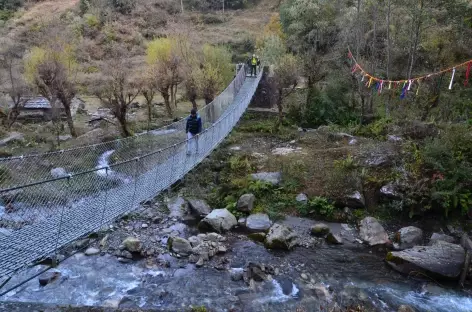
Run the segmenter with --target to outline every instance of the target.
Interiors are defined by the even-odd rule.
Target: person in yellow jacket
[[[251,72],[251,76],[257,76],[257,67],[260,63],[260,62],[256,55],[254,53],[251,58],[248,61],[248,65],[250,66]]]

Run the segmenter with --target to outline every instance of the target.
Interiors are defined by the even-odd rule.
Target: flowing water
[[[94,306],[127,307],[173,311],[177,309],[204,305],[215,311],[284,311],[294,311],[298,308],[303,308],[307,311],[321,311],[335,304],[345,305],[361,303],[377,311],[396,311],[401,304],[408,304],[418,311],[439,312],[472,312],[472,298],[467,293],[434,286],[424,281],[412,280],[393,271],[384,264],[381,256],[359,246],[321,246],[310,248],[299,247],[290,252],[270,252],[260,244],[235,237],[228,244],[230,251],[224,256],[229,264],[227,270],[216,270],[213,265],[222,259],[217,256],[205,267],[197,268],[183,259],[174,258],[167,254],[159,256],[170,262],[170,267],[161,267],[144,260],[126,264],[118,262],[116,258],[107,254],[88,257],[81,253],[77,254],[63,262],[57,269],[62,274],[58,280],[44,287],[39,286],[38,280],[34,279],[3,297],[2,301],[17,302],[32,302]],[[242,281],[233,281],[230,275],[242,270],[250,262],[263,263],[278,268],[281,272],[271,280],[256,284],[252,289]],[[310,284],[321,285],[329,290],[328,298],[321,299]],[[40,265],[13,278],[19,281],[27,275],[42,270]]]

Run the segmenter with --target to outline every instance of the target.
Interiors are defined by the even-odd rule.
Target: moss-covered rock
[[[266,248],[271,249],[282,249],[289,250],[293,248],[297,243],[298,238],[295,232],[291,229],[283,225],[279,224],[275,224],[270,228],[266,237],[265,244]]]
[[[249,238],[254,241],[259,242],[264,242],[266,238],[266,233],[260,232],[256,232],[258,233],[252,233],[248,235],[248,239]]]
[[[316,223],[311,229],[311,234],[315,236],[321,237],[327,235],[330,231],[330,230],[329,226],[323,223]]]

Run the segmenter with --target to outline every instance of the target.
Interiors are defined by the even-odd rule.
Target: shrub
[[[109,5],[116,11],[122,14],[130,14],[135,7],[136,5],[136,0],[108,0]]]

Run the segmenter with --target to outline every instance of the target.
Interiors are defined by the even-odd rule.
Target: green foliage
[[[339,170],[343,170],[347,171],[352,170],[357,168],[357,166],[353,157],[349,154],[345,159],[337,160],[334,161],[334,168]]]
[[[373,138],[376,139],[385,139],[385,137],[388,133],[388,129],[392,122],[393,121],[389,118],[382,118],[377,120],[372,123],[365,125],[359,125],[355,130],[355,135]]]
[[[23,5],[24,1],[22,0],[0,0],[0,10],[5,11],[13,11],[17,9]]]
[[[83,15],[88,12],[88,11],[90,8],[90,0],[80,0],[79,7],[79,9],[82,15]]]
[[[116,11],[120,13],[125,15],[130,14],[135,7],[136,5],[136,1],[138,0],[108,0],[108,4]]]
[[[334,207],[326,198],[322,197],[315,197],[311,199],[310,199],[308,203],[307,208],[309,212],[314,211],[316,214],[324,216],[331,216],[333,213],[335,208]]]

